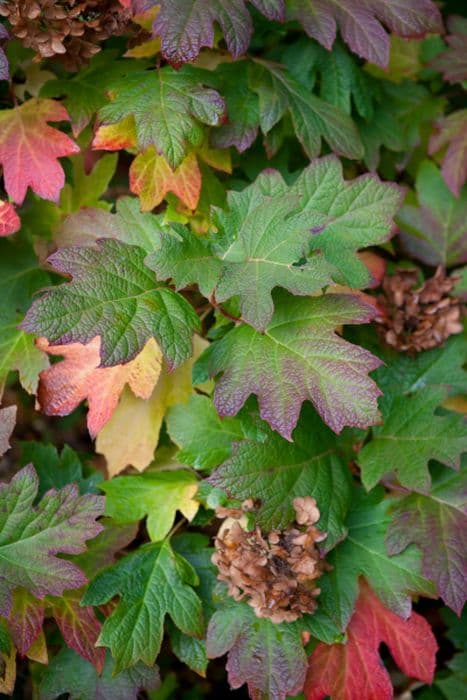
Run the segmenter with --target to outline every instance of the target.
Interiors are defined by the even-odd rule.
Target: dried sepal
[[[265,617],[276,623],[294,621],[306,613],[313,613],[317,606],[316,598],[321,590],[315,585],[325,568],[325,563],[317,546],[327,536],[314,526],[321,516],[313,497],[294,498],[293,504],[296,515],[296,521],[283,530],[274,530],[264,534],[257,525],[248,531],[246,513],[252,510],[253,504],[250,500],[243,503],[241,508],[219,508],[215,513],[225,519],[215,539],[215,551],[212,560],[219,570],[218,579],[228,584],[228,593],[236,600],[246,599],[258,617]]]

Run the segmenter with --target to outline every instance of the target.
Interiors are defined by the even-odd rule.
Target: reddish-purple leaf
[[[467,596],[467,470],[465,469],[458,474],[454,474],[444,469],[434,480],[434,485],[429,495],[413,493],[398,501],[394,509],[386,540],[387,547],[389,554],[397,554],[413,543],[417,544],[423,552],[423,574],[436,583],[440,595],[446,604],[460,615]]]
[[[214,23],[221,27],[229,51],[235,57],[242,55],[247,50],[253,29],[251,17],[244,0],[178,0],[157,0],[160,9],[153,26],[154,34],[161,37],[162,53],[165,59],[176,66],[195,59],[203,46],[212,47],[214,42]],[[284,0],[251,0],[252,4],[270,20],[284,20]],[[156,4],[155,0],[144,3],[144,8]]]
[[[442,72],[445,80],[451,83],[462,82],[467,80],[467,18],[455,15],[448,18],[447,26],[450,33],[446,38],[448,48],[443,52],[434,58],[431,64],[432,67]]]
[[[399,36],[408,37],[421,37],[430,32],[442,32],[441,16],[434,2],[430,0],[414,0],[410,2],[403,0],[367,0],[363,2],[359,0],[292,0],[288,6],[288,16],[292,19],[298,19],[308,34],[330,51],[336,38],[338,27],[343,38],[352,50],[360,56],[382,67],[387,67],[389,59],[390,38],[383,25]]]
[[[16,590],[13,595],[13,603],[8,622],[9,630],[13,641],[20,655],[25,656],[31,646],[35,641],[41,632],[44,619],[44,603],[35,598],[23,588]]]
[[[84,658],[94,665],[99,674],[103,670],[106,652],[104,648],[96,648],[96,644],[101,628],[101,624],[97,618],[92,606],[80,606],[80,600],[83,592],[77,591],[66,592],[61,598],[55,598],[50,600],[53,615],[68,647],[75,650]]]
[[[460,196],[461,189],[467,179],[467,109],[463,109],[454,112],[440,121],[435,126],[436,130],[430,138],[429,147],[429,153],[433,154],[442,148],[447,145],[447,149],[443,159],[441,171],[445,181],[451,191],[456,197]]]

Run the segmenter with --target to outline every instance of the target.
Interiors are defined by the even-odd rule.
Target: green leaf
[[[57,558],[57,553],[78,554],[85,549],[85,541],[96,536],[103,529],[95,520],[103,511],[103,498],[95,495],[78,496],[76,485],[69,485],[58,491],[49,491],[36,506],[32,506],[38,493],[39,481],[33,466],[29,465],[17,473],[10,483],[0,485],[0,613],[8,616],[11,606],[11,594],[16,587],[23,587],[38,598],[43,599],[45,595],[61,595],[64,590],[78,588],[86,582],[86,578],[73,562]]]
[[[52,700],[67,693],[70,700],[137,700],[140,691],[156,689],[159,684],[159,675],[157,667],[150,668],[139,662],[134,668],[123,671],[115,676],[115,663],[108,653],[102,675],[98,674],[94,666],[70,649],[64,648],[55,656],[46,668],[39,687],[39,700]]]
[[[323,544],[328,551],[346,535],[344,523],[351,498],[351,486],[350,473],[347,466],[336,453],[336,440],[334,435],[322,422],[313,410],[308,407],[303,412],[301,419],[293,434],[293,442],[288,442],[272,431],[268,431],[266,439],[262,442],[247,440],[235,443],[232,456],[217,469],[209,479],[210,483],[225,490],[230,497],[242,500],[249,498],[258,499],[261,503],[258,513],[258,522],[267,532],[273,528],[284,529],[294,518],[293,499],[300,496],[314,496],[321,515],[316,527],[329,534]]]
[[[142,69],[141,61],[118,60],[118,52],[114,50],[104,50],[91,57],[89,64],[73,75],[68,75],[64,78],[47,82],[42,88],[40,93],[41,97],[60,97],[65,96],[62,100],[71,118],[74,136],[77,136],[91,121],[97,111],[106,104],[106,94],[112,83],[137,70]]]
[[[40,498],[51,489],[60,489],[69,484],[76,483],[81,494],[98,492],[98,485],[104,477],[96,471],[85,477],[82,462],[77,453],[66,444],[59,455],[56,446],[32,441],[21,442],[21,465],[33,463],[39,479],[38,497]]]
[[[158,283],[152,272],[144,265],[145,251],[139,247],[127,245],[116,240],[104,239],[99,241],[96,248],[76,247],[60,250],[48,259],[58,271],[74,276],[72,281],[49,290],[39,299],[34,302],[22,324],[24,330],[42,334],[52,343],[90,342],[98,333],[101,337],[101,366],[110,366],[127,362],[136,356],[152,336],[158,341],[170,367],[176,367],[192,356],[192,334],[199,324],[197,316],[191,306],[178,294]]]
[[[353,506],[346,522],[348,537],[329,554],[328,559],[333,569],[322,576],[320,580],[321,594],[318,599],[318,609],[316,615],[316,625],[320,622],[321,617],[330,618],[343,633],[351,617],[358,594],[358,576],[363,575],[386,607],[406,619],[411,611],[411,593],[418,593],[434,597],[436,593],[434,585],[420,574],[421,562],[420,553],[411,547],[401,554],[389,558],[385,546],[385,536],[392,517],[389,512],[390,501],[380,501],[381,494],[376,491],[367,496],[361,491],[356,491]]]
[[[168,534],[174,523],[177,511],[181,512],[188,520],[192,520],[198,509],[198,503],[194,497],[198,487],[198,482],[195,475],[190,472],[182,470],[149,472],[136,476],[128,476],[118,477],[101,484],[101,489],[106,493],[106,502],[105,513],[119,523],[135,522],[147,516],[147,527],[149,536],[152,541],[158,541],[164,539]]]
[[[195,571],[187,561],[173,551],[166,540],[160,544],[141,545],[138,550],[122,559],[113,567],[102,572],[90,585],[84,596],[82,604],[100,605],[109,601],[115,596],[120,596],[120,602],[105,622],[98,642],[100,646],[110,647],[115,663],[116,673],[141,661],[149,665],[153,664],[159,652],[162,640],[164,618],[168,614],[180,631],[193,636],[202,636],[203,630],[201,603],[191,586],[197,586],[198,580]]]
[[[22,237],[12,239],[0,239],[0,297],[2,301],[2,316],[10,318],[16,313],[25,311],[29,306],[33,293],[40,288],[51,283],[50,275],[39,267],[39,263],[31,245]]]
[[[360,159],[363,155],[363,148],[355,124],[345,112],[312,94],[283,69],[275,64],[256,59],[250,73],[251,88],[259,94],[259,112],[261,129],[266,134],[277,124],[287,111],[289,111],[297,138],[300,142],[309,158],[313,158],[321,154],[321,138],[325,139],[333,151],[349,158]]]
[[[332,294],[302,299],[283,294],[277,296],[275,315],[263,335],[247,325],[239,325],[209,347],[206,356],[199,361],[206,363],[210,376],[223,375],[215,389],[214,402],[221,417],[235,415],[251,394],[257,394],[261,417],[288,440],[297,422],[302,402],[310,400],[325,422],[337,433],[346,425],[366,427],[378,420],[377,404],[378,388],[366,374],[379,365],[379,360],[364,349],[352,345],[334,333],[334,329],[341,323],[365,323],[373,317],[375,308],[364,303],[357,296]]]
[[[392,519],[386,538],[387,547],[390,554],[397,554],[413,543],[417,544],[423,552],[423,574],[436,583],[440,595],[447,604],[460,615],[467,596],[466,580],[467,576],[467,498],[467,461],[464,460],[463,470],[458,474],[453,474],[440,466],[436,469],[432,489],[428,495],[410,494],[395,502],[391,511]]]
[[[429,387],[416,393],[396,397],[392,403],[390,412],[383,414],[384,425],[372,427],[372,439],[363,447],[358,456],[358,462],[362,470],[362,482],[369,491],[388,472],[395,471],[400,484],[409,489],[428,493],[431,481],[428,469],[429,459],[435,459],[454,469],[459,469],[461,452],[467,451],[467,437],[463,417],[453,413],[441,416],[434,413],[444,398],[444,392]]]
[[[103,123],[114,123],[130,116],[134,116],[139,149],[143,150],[153,144],[159,153],[163,153],[173,169],[181,163],[189,145],[201,145],[205,133],[202,125],[214,126],[221,123],[225,110],[225,104],[219,93],[212,89],[204,87],[197,78],[203,73],[190,72],[190,66],[177,71],[167,66],[158,70],[134,73],[112,84],[113,101],[100,110],[99,115]]]
[[[10,371],[18,370],[20,383],[28,393],[36,393],[40,372],[48,367],[49,363],[47,355],[36,347],[33,337],[18,328],[21,319],[19,315],[0,312],[0,394]]]
[[[267,619],[258,619],[249,605],[229,600],[213,616],[209,623],[207,637],[207,653],[209,658],[216,658],[228,653],[227,668],[229,683],[233,690],[246,683],[251,697],[267,697],[273,700],[282,700],[301,691],[304,683],[307,663],[298,624],[276,624]]]
[[[179,659],[190,668],[203,677],[206,675],[206,670],[208,662],[205,642],[182,633],[181,631],[172,624],[169,624],[169,633],[173,652]]]
[[[222,462],[230,456],[233,441],[241,440],[244,436],[240,420],[233,418],[220,418],[212,402],[208,397],[195,394],[190,399],[188,403],[176,405],[170,409],[166,417],[167,429],[171,439],[180,449],[176,458],[181,462],[197,469],[210,469]]]

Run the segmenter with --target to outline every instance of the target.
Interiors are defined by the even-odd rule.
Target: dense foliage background
[[[0,0],[0,397],[0,692],[15,698],[109,700],[227,697],[321,700],[456,699],[465,695],[467,649],[462,614],[466,593],[466,340],[462,322],[467,260],[467,20],[457,2],[378,0]]]

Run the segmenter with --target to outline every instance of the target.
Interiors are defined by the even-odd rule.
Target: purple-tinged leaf
[[[461,83],[467,80],[467,18],[454,15],[448,18],[447,27],[450,33],[446,38],[448,48],[433,59],[430,66],[442,72],[445,80],[451,83]]]
[[[460,197],[461,189],[467,179],[467,109],[456,111],[435,124],[436,132],[430,137],[429,148],[430,156],[442,148],[447,145],[447,149],[443,159],[441,171],[445,181],[451,191],[456,197]]]
[[[253,27],[252,20],[244,0],[174,0],[157,0],[160,9],[153,26],[154,35],[161,37],[161,46],[163,57],[175,66],[195,60],[202,47],[212,47],[214,43],[214,23],[218,24],[222,31],[229,51],[236,58],[245,53],[249,44]],[[284,20],[284,0],[251,0],[252,4],[270,20]],[[151,5],[157,4],[154,0]]]
[[[19,588],[14,591],[13,596],[13,601],[8,623],[9,630],[14,644],[21,656],[25,656],[31,646],[35,641],[41,632],[44,619],[44,602],[34,598],[25,588]]]
[[[434,2],[430,0],[414,0],[408,3],[404,0],[367,0],[363,3],[359,0],[291,0],[288,4],[288,18],[299,20],[309,36],[315,39],[330,51],[336,38],[338,27],[344,40],[354,52],[363,58],[384,68],[388,66],[390,42],[388,34],[384,28],[383,24],[396,34],[405,37],[421,37],[430,32],[442,32],[441,16]]]
[[[275,624],[267,619],[258,619],[252,609],[245,603],[227,601],[223,607],[215,612],[209,623],[207,635],[207,652],[209,658],[216,658],[228,654],[226,667],[231,688],[235,689],[247,684],[251,698],[267,697],[271,700],[282,700],[291,695],[295,695],[302,690],[306,672],[306,656],[301,642],[299,627],[292,624]]]
[[[403,245],[412,257],[432,266],[441,265],[449,267],[467,262],[467,189],[458,199],[450,192],[443,179],[439,170],[433,162],[427,160],[422,162],[417,172],[416,183],[417,198],[410,192],[406,202],[397,215],[396,219],[401,231],[400,235]]]
[[[11,609],[13,589],[22,587],[41,600],[48,594],[59,596],[67,589],[79,588],[86,583],[86,578],[73,562],[58,558],[57,554],[78,554],[86,549],[85,541],[96,536],[103,529],[95,520],[103,513],[104,501],[103,497],[91,495],[79,496],[76,485],[67,486],[59,491],[50,490],[35,507],[33,504],[38,491],[38,478],[33,466],[29,465],[16,474],[9,484],[0,484],[0,613],[8,617]]]
[[[454,474],[445,469],[439,470],[433,481],[433,487],[429,495],[412,494],[400,499],[394,507],[386,539],[388,552],[392,555],[400,553],[413,543],[417,544],[423,552],[422,566],[423,574],[436,583],[440,595],[446,604],[460,615],[467,596],[467,469],[464,461],[464,468],[459,474]]]
[[[304,299],[289,296],[285,294],[276,296],[276,309],[272,320],[263,335],[247,325],[238,326],[210,347],[204,360],[212,377],[222,373],[214,393],[214,402],[221,417],[236,415],[251,394],[257,394],[261,417],[289,441],[304,401],[309,399],[328,426],[338,434],[345,426],[366,427],[378,421],[377,398],[381,392],[367,373],[380,365],[380,360],[364,349],[350,344],[335,333],[336,327],[344,323],[357,324],[369,322],[376,314],[376,308],[365,303],[356,296],[332,294]]]
[[[0,80],[10,80],[10,75],[8,59],[3,48],[0,46]],[[9,38],[9,33],[4,25],[0,24],[0,41]]]

